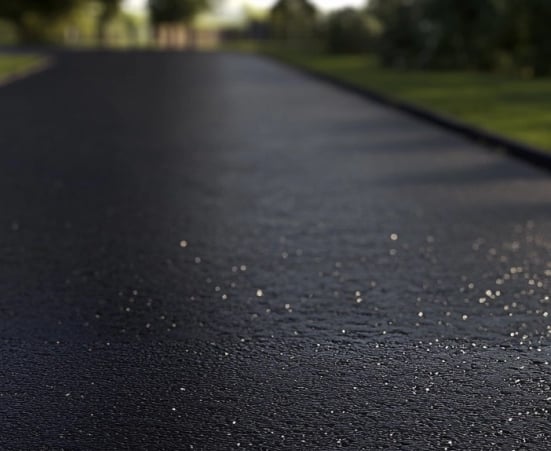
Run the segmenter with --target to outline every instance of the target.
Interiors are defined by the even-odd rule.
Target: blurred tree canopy
[[[269,19],[272,32],[274,38],[288,42],[305,43],[316,35],[318,13],[315,7],[307,0],[278,0],[276,4],[271,8]]]
[[[502,24],[502,18],[499,1],[491,0],[425,0],[424,11],[424,19],[427,25],[424,47],[425,52],[424,59],[420,60],[421,65],[428,65],[445,68],[460,68],[464,67],[477,68],[488,68],[492,66],[495,56],[492,51],[499,46],[499,35]]]
[[[380,24],[376,18],[363,11],[352,8],[344,8],[329,14],[324,24],[323,32],[326,37],[326,46],[328,51],[332,53],[361,53],[365,52],[371,48],[371,43],[378,34],[380,30]]]
[[[88,5],[94,5],[98,6],[97,23],[97,36],[98,42],[103,43],[106,37],[106,29],[109,22],[118,14],[122,0],[0,0],[0,17],[13,25],[17,32],[19,41],[24,43],[49,41],[51,37],[51,31],[59,23],[68,20],[74,12]]]
[[[501,42],[504,52],[511,57],[509,63],[516,67],[520,67],[525,74],[544,75],[551,73],[551,0],[504,0],[507,6],[504,10],[503,31]]]
[[[102,7],[98,20],[97,27],[98,41],[100,44],[104,44],[106,40],[106,32],[107,24],[116,16],[119,11],[121,2],[123,0],[98,0]]]
[[[41,41],[44,37],[44,29],[46,24],[59,19],[70,12],[81,0],[0,0],[0,17],[10,21],[16,28],[21,41],[26,42]]]
[[[409,67],[414,65],[423,49],[423,40],[427,24],[423,20],[419,1],[394,0],[371,0],[368,5],[368,12],[377,17],[381,24],[382,28],[376,47],[383,64],[398,67]]]
[[[122,0],[0,0],[0,38],[7,35],[8,43],[14,29],[20,43],[48,42],[61,42],[95,44],[101,45],[124,41],[141,40],[142,34],[146,40],[150,30],[145,22],[121,10]],[[172,24],[173,28],[188,26],[197,14],[209,6],[209,0],[149,0],[150,23],[157,27],[162,24]]]
[[[382,25],[382,32],[377,43],[377,51],[384,65],[408,68],[465,69],[500,69],[521,71],[526,74],[543,75],[551,73],[551,0],[371,0],[367,7],[368,11],[379,19]]]
[[[0,3],[0,15],[17,23],[22,21],[25,15],[30,14],[38,14],[49,17],[55,17],[67,12],[73,8],[80,0],[3,0]]]
[[[192,25],[193,21],[198,14],[209,7],[209,0],[149,0],[148,7],[149,5],[150,21],[154,28],[155,36],[158,45],[164,47],[166,46],[179,48],[187,46],[193,48],[196,46],[196,34]]]
[[[496,70],[519,73],[525,76],[539,76],[551,74],[551,0],[369,0],[363,9],[344,8],[325,15],[319,14],[309,0],[278,0],[270,12],[268,23],[271,38],[291,46],[300,47],[307,41],[317,40],[319,46],[308,45],[307,49],[322,48],[332,53],[364,53],[368,51],[377,55],[383,65],[404,69],[417,68],[446,70],[457,69],[482,70]]]
[[[155,26],[164,23],[180,23],[189,24],[195,17],[198,13],[206,9],[209,5],[207,0],[149,0],[150,19]]]

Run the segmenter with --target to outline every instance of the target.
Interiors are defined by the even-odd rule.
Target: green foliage
[[[97,34],[98,42],[102,44],[106,42],[107,27],[108,23],[116,16],[119,11],[121,0],[98,0],[101,6],[101,11],[97,21]]]
[[[200,12],[209,6],[208,0],[149,0],[149,5],[150,17],[153,24],[170,23],[188,23]]]
[[[419,1],[399,0],[370,0],[368,8],[368,12],[378,18],[382,25],[382,30],[378,43],[377,50],[381,59],[385,65],[397,67],[416,67],[424,46],[426,24],[423,20],[421,6]]]
[[[0,54],[0,84],[8,77],[21,74],[38,66],[44,62],[43,58],[32,55],[4,55]]]
[[[42,41],[47,35],[47,24],[54,22],[67,14],[77,6],[82,0],[0,0],[0,17],[8,20],[14,24],[17,28],[19,39],[25,42]]]
[[[421,66],[425,66],[441,68],[491,68],[494,64],[494,51],[499,45],[499,35],[502,25],[502,12],[499,7],[499,3],[494,0],[424,0],[422,4],[424,25],[423,58],[419,61]]]
[[[4,19],[0,19],[0,45],[11,45],[17,42],[17,30],[15,26],[10,22]]]
[[[520,68],[525,75],[543,75],[551,73],[551,30],[548,26],[551,22],[551,2],[547,0],[506,0],[507,7],[504,12],[504,23],[502,41],[505,51],[510,54],[514,65]]]
[[[50,43],[83,46],[91,46],[99,44],[114,46],[144,44],[148,43],[149,24],[144,20],[136,20],[120,9],[123,0],[0,0],[0,44],[29,43]]]
[[[368,11],[379,19],[384,27],[377,46],[377,52],[386,66],[409,68],[513,69],[528,75],[543,75],[551,72],[551,33],[549,27],[551,20],[551,1],[547,0],[371,0],[368,5]]]
[[[279,0],[272,8],[270,12],[269,21],[273,37],[279,40],[283,40],[289,43],[294,43],[303,44],[315,36],[317,29],[317,12],[313,4],[306,0]]]
[[[3,0],[0,3],[0,16],[11,20],[17,23],[19,21],[27,14],[32,13],[39,14],[46,17],[56,17],[69,11],[81,0]]]
[[[325,41],[328,51],[332,53],[359,53],[366,52],[370,47],[380,27],[377,21],[365,12],[350,8],[343,8],[332,13],[328,16],[325,22],[324,31]]]

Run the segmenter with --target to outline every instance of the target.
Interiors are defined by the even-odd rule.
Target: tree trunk
[[[187,47],[191,50],[195,50],[197,46],[197,40],[196,31],[192,24],[188,23],[185,24],[186,33],[188,37],[188,42]]]
[[[24,44],[29,44],[38,43],[43,41],[43,36],[38,32],[24,25],[18,25],[17,28],[17,34],[19,43]]]
[[[107,44],[107,21],[100,17],[98,20],[97,29],[97,33],[96,37],[97,41],[97,45],[101,47],[105,47]]]

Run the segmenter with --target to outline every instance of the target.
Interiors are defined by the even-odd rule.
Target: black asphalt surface
[[[403,450],[551,449],[551,358],[551,179],[548,173],[429,124],[359,98],[264,59],[226,54],[95,53],[61,53],[54,68],[0,89],[0,450],[230,449]]]

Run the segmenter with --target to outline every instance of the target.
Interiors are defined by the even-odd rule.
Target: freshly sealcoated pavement
[[[430,125],[306,77],[277,63],[251,56],[218,53],[59,53],[55,68],[0,89],[0,449],[323,449],[548,449],[550,437],[551,375],[550,365],[551,181],[549,173]]]

